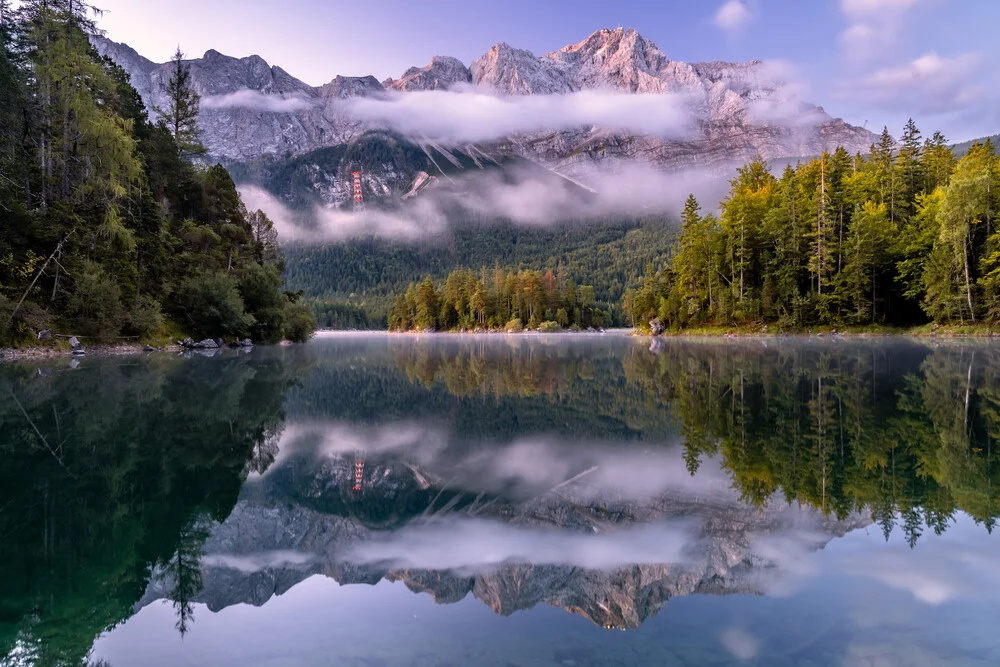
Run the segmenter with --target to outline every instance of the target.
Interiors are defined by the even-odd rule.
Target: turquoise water
[[[1000,473],[994,443],[1000,427],[1000,345],[984,342],[934,344],[905,340],[781,339],[727,341],[638,339],[617,335],[467,337],[334,334],[301,346],[183,357],[171,355],[0,366],[0,568],[0,664],[259,665],[985,665],[1000,662],[992,619],[1000,608],[1000,565],[991,531],[1000,508],[992,480]]]

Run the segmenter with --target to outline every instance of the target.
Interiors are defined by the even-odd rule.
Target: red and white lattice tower
[[[365,207],[361,185],[361,172],[359,171],[352,172],[353,182],[353,203],[355,212],[359,212],[363,211]]]
[[[362,490],[362,482],[364,470],[364,460],[359,458],[355,460],[354,469],[354,482],[353,490],[357,492]]]

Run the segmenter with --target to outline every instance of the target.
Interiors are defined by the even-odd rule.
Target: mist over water
[[[7,658],[36,654],[33,664],[78,664],[83,655],[113,664],[246,664],[268,660],[314,664],[335,653],[344,664],[412,665],[417,655],[444,664],[662,664],[676,659],[704,664],[861,664],[878,656],[889,664],[985,664],[998,652],[989,619],[1000,609],[991,528],[1000,508],[994,498],[997,370],[1000,350],[995,343],[825,339],[650,340],[614,334],[449,336],[330,334],[301,347],[255,349],[249,354],[84,360],[72,370],[61,361],[0,367],[0,442],[6,457],[0,496],[4,609],[0,649]],[[77,586],[47,575],[37,562],[70,574]],[[87,609],[69,620],[63,609]]]

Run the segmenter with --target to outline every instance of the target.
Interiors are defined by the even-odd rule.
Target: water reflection
[[[172,573],[178,584],[167,593],[176,603],[182,630],[190,621],[190,598],[200,587],[200,543],[207,534],[201,526],[224,520],[230,513],[257,446],[277,436],[283,422],[283,396],[291,382],[291,371],[280,359],[252,360],[235,356],[217,360],[153,358],[83,361],[78,368],[9,366],[0,369],[0,539],[0,655],[17,656],[16,664],[80,664],[96,635],[130,617],[150,578],[150,569]]]
[[[883,593],[870,604],[884,612],[892,594],[961,616],[978,604],[993,604],[998,572],[987,538],[1000,511],[995,495],[1000,346],[994,344],[821,340],[667,341],[659,345],[625,337],[456,337],[339,335],[303,347],[185,359],[85,360],[75,369],[11,366],[0,369],[0,448],[8,465],[0,473],[0,566],[5,575],[0,586],[0,651],[11,664],[57,664],[112,655],[90,647],[100,633],[140,614],[97,644],[108,648],[163,605],[171,608],[170,634],[197,634],[203,619],[242,604],[277,610],[277,597],[328,579],[345,585],[396,582],[438,603],[475,604],[506,617],[520,610],[562,609],[604,628],[638,629],[654,622],[679,623],[663,609],[715,604],[695,633],[712,640],[698,664],[769,657],[767,664],[828,654],[839,664],[868,660],[870,645],[858,646],[829,587],[874,586]],[[817,641],[798,647],[781,628],[752,624],[761,609],[774,616],[819,614]],[[550,664],[592,664],[561,647]],[[913,632],[918,622],[908,616],[895,631]],[[194,663],[220,663],[219,655],[197,655]],[[150,657],[136,646],[131,661]]]

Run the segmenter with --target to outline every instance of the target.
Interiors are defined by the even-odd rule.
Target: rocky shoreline
[[[35,346],[24,348],[0,348],[0,363],[39,359],[48,359],[75,356],[71,348],[51,346]],[[183,349],[180,345],[173,344],[158,348],[136,344],[98,344],[91,346],[87,346],[83,356],[94,356],[101,357],[134,355],[158,351],[177,352]]]

